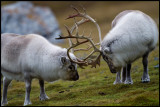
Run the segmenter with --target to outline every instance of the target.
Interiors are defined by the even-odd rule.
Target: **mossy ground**
[[[46,93],[50,98],[49,100],[45,101],[40,101],[39,98],[40,89],[38,84],[38,80],[33,80],[32,85],[31,97],[32,105],[30,106],[47,106],[45,105],[52,106],[64,106],[62,105],[69,106],[74,106],[78,105],[83,106],[87,105],[88,106],[104,105],[111,106],[124,106],[122,105],[132,106],[136,105],[137,106],[153,106],[159,105],[159,69],[155,69],[154,66],[158,64],[160,60],[154,60],[154,57],[158,57],[159,55],[158,54],[159,48],[156,48],[151,54],[149,57],[149,70],[150,80],[152,80],[148,83],[141,83],[141,79],[143,68],[141,63],[141,59],[140,59],[134,63],[133,64],[131,74],[134,83],[133,85],[129,85],[121,84],[113,85],[114,80],[116,75],[111,73],[110,72],[108,68],[106,63],[103,61],[101,61],[101,67],[94,68],[90,69],[89,67],[83,70],[82,69],[78,69],[80,77],[80,78],[77,82],[71,81],[62,81],[62,80],[52,83],[45,82],[45,87]],[[25,85],[23,82],[19,82],[13,81],[11,86],[9,87],[8,94],[8,99],[9,103],[8,106],[13,106],[11,105],[18,106],[23,105],[24,101],[25,93]],[[2,89],[1,87],[1,91],[2,93]]]
[[[45,82],[45,87],[46,93],[50,99],[46,101],[39,101],[39,95],[40,91],[39,84],[37,79],[33,80],[32,85],[31,96],[32,106],[98,106],[96,105],[105,106],[159,106],[159,68],[154,68],[155,65],[159,64],[159,43],[156,48],[149,56],[149,64],[148,69],[149,67],[150,83],[141,83],[141,77],[143,73],[143,67],[141,58],[136,61],[132,64],[131,75],[133,81],[133,85],[129,85],[121,84],[113,85],[114,79],[115,81],[116,74],[110,73],[108,66],[102,59],[101,62],[101,66],[96,68],[97,69],[88,67],[86,69],[82,69],[78,68],[79,75],[80,77],[78,81],[64,81],[60,80],[56,82],[52,83]],[[92,17],[96,18],[100,25],[102,32],[103,37],[109,31],[111,22],[117,13],[123,10],[130,9],[134,9],[141,10],[148,14],[156,20],[158,18],[159,20],[159,2],[134,2],[130,3],[126,2],[118,4],[115,4],[115,2],[108,2],[108,6],[106,2],[100,3],[102,2],[81,2],[87,9],[87,13],[89,13]],[[8,92],[8,102],[9,102],[8,106],[19,106],[23,105],[25,96],[25,84],[22,82],[12,81],[12,83],[9,87]],[[68,5],[73,3],[69,2],[55,2],[55,4],[62,4],[60,5],[51,6],[48,2],[43,5],[47,6],[47,4],[54,10],[63,32],[67,32],[64,29],[64,24],[68,23],[70,26],[73,22],[69,22],[63,21],[67,16],[72,13]],[[68,45],[64,45],[59,44],[63,47],[68,47]],[[105,14],[101,11],[105,9],[106,10]],[[35,4],[43,4],[39,2],[35,2]],[[92,26],[85,29],[88,30],[93,27]],[[98,38],[95,36],[94,32],[92,37]],[[2,85],[1,83],[1,95],[2,93]],[[3,1],[2,4],[6,4]],[[95,8],[93,11],[93,6]],[[73,4],[76,4],[75,1]],[[155,60],[156,57],[158,60]],[[159,21],[158,24],[159,26]]]

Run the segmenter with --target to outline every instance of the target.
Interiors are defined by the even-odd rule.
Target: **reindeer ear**
[[[63,56],[60,58],[60,59],[63,65],[66,65],[67,63],[67,58]]]
[[[111,54],[112,53],[109,47],[107,47],[104,49],[104,53],[109,54]]]

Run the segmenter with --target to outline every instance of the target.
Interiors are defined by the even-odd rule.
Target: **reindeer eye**
[[[75,70],[75,68],[72,64],[71,66],[69,66],[70,71],[71,70]]]

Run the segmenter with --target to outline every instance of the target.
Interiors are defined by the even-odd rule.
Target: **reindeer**
[[[73,39],[73,38],[80,39],[84,39],[92,44],[86,49],[78,49],[81,50],[88,50],[93,47],[93,49],[94,49],[90,55],[85,58],[81,60],[75,61],[73,62],[79,63],[83,66],[93,65],[91,66],[95,68],[97,64],[100,65],[100,57],[102,56],[103,58],[107,63],[111,72],[113,73],[117,73],[116,75],[116,79],[114,82],[114,84],[122,83],[127,84],[133,84],[130,74],[131,67],[131,63],[141,57],[143,58],[142,61],[144,69],[143,75],[141,79],[143,83],[145,82],[149,82],[150,78],[148,72],[148,59],[147,61],[150,52],[155,48],[158,40],[158,29],[156,24],[151,17],[138,10],[128,10],[124,11],[117,15],[113,21],[112,22],[112,27],[111,29],[104,38],[102,42],[101,39],[101,33],[99,25],[97,24],[95,20],[88,15],[87,16],[86,11],[83,7],[84,13],[81,13],[77,8],[73,7],[73,8],[77,13],[70,16],[67,19],[78,17],[82,17],[83,18],[81,21],[77,22],[75,20],[75,26],[77,30],[76,35],[72,35],[71,32],[73,28],[71,30],[67,27],[66,27],[69,34],[68,36],[61,36],[56,39],[68,39],[66,38]],[[90,36],[85,38],[84,34],[80,35],[78,33],[78,25],[79,25],[83,22],[87,22],[89,21],[93,22],[96,26],[98,30],[99,34],[100,43],[95,44],[92,40]],[[89,58],[94,52],[98,52],[100,53],[96,60],[95,61],[91,60],[89,60]],[[68,51],[69,53],[69,50],[76,47],[78,45],[74,45],[70,39],[70,47]],[[100,44],[100,49],[99,49],[95,46],[99,44]],[[120,80],[120,73],[122,77]],[[77,43],[79,43],[78,40]]]
[[[150,52],[155,48],[158,41],[158,29],[156,24],[152,18],[144,13],[138,10],[127,10],[118,14],[112,22],[112,28],[108,34],[106,35],[101,44],[102,50],[104,50],[104,54],[103,56],[104,60],[107,60],[106,56],[111,59],[115,69],[115,71],[118,71],[117,74],[114,84],[122,83],[127,84],[133,84],[133,82],[130,75],[131,65],[134,61],[142,57],[143,68],[144,68],[143,74],[141,79],[143,84],[144,83],[149,82],[150,78],[148,72],[148,57]],[[122,66],[123,68],[121,75],[122,77],[120,81],[120,73]]]
[[[21,35],[9,33],[3,33],[5,34],[1,34],[1,72],[3,76],[3,92],[1,104],[2,106],[7,104],[7,92],[8,86],[12,80],[24,81],[25,82],[26,90],[24,105],[28,105],[31,104],[30,97],[31,85],[32,79],[36,78],[39,79],[40,91],[40,100],[46,100],[50,98],[46,95],[44,85],[44,81],[52,82],[60,79],[65,80],[75,81],[79,79],[79,76],[77,70],[77,64],[70,61],[67,55],[67,49],[51,44],[50,42],[43,37],[35,34]],[[72,59],[75,59],[75,56],[71,53],[69,53]]]

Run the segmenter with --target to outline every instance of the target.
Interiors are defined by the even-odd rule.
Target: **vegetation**
[[[101,59],[101,66],[96,68],[85,67],[87,69],[82,69],[78,68],[80,78],[77,82],[71,81],[64,81],[60,80],[52,83],[45,82],[45,87],[46,93],[50,99],[46,101],[40,101],[39,98],[40,90],[38,80],[36,79],[32,81],[32,85],[31,96],[32,106],[64,106],[62,105],[69,106],[95,106],[99,105],[104,106],[159,106],[159,68],[154,68],[159,62],[159,42],[156,48],[149,56],[149,66],[148,66],[150,78],[151,81],[148,83],[141,83],[141,78],[143,71],[142,59],[139,59],[133,63],[131,71],[131,76],[133,81],[133,85],[129,85],[121,84],[113,85],[116,75],[110,72],[107,64]],[[133,9],[140,10],[151,16],[155,20],[159,27],[159,2],[74,2],[53,2],[52,3],[48,2],[43,3],[41,2],[33,2],[37,5],[50,6],[54,12],[60,25],[60,27],[65,36],[66,31],[64,27],[64,24],[71,26],[74,20],[69,21],[63,20],[69,15],[73,13],[72,9],[70,9],[70,4],[75,4],[73,5],[80,6],[77,4],[81,4],[86,7],[87,13],[97,20],[101,28],[103,38],[108,31],[109,31],[111,23],[115,16],[120,12],[127,9]],[[8,106],[19,106],[23,105],[25,96],[25,83],[13,80],[11,85],[9,86],[8,93]],[[98,40],[97,31],[94,25],[84,25],[87,35],[93,27],[93,37],[95,41]],[[65,44],[57,44],[63,47],[68,47],[68,43],[66,40]],[[2,5],[10,3],[8,2],[1,2]],[[1,96],[2,94],[2,90],[3,86],[1,83]]]

